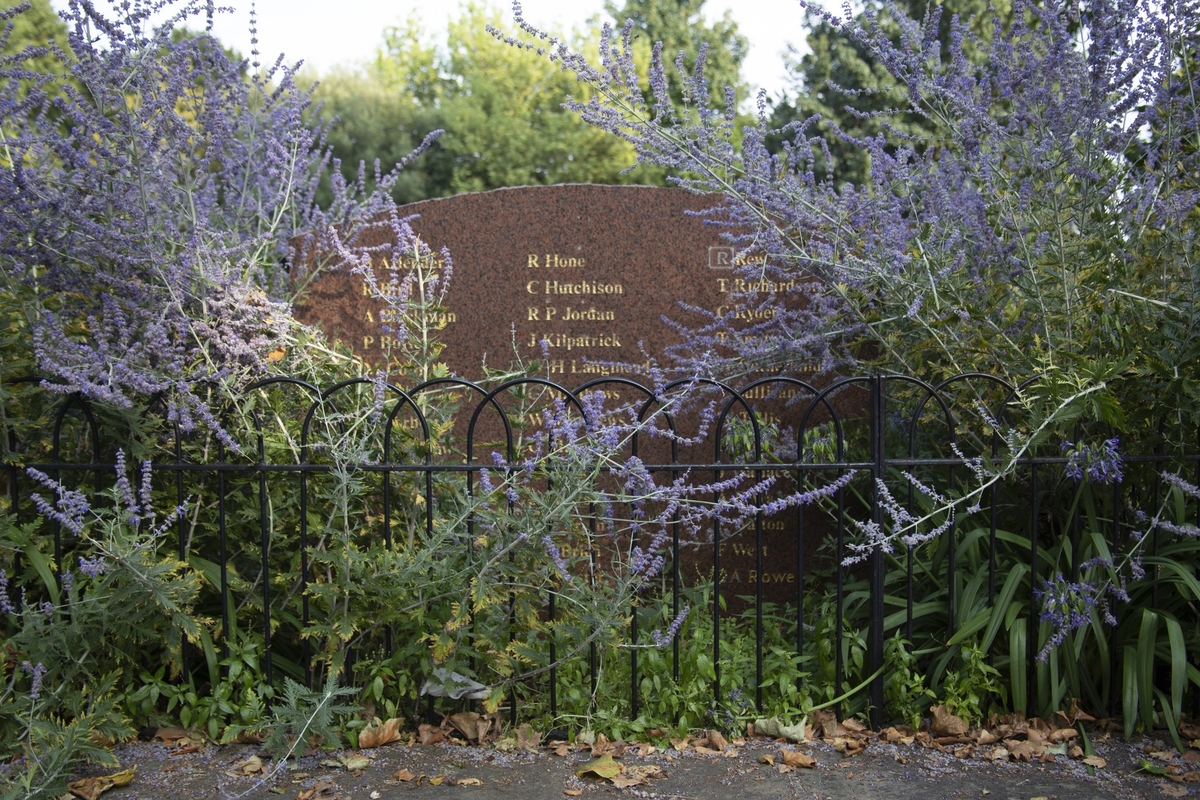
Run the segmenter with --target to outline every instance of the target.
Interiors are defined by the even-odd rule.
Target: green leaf
[[[1023,620],[1018,620],[1009,629],[1009,676],[1014,710],[1029,713],[1028,705],[1027,684],[1028,667],[1027,654],[1027,628]]]
[[[23,546],[22,551],[38,573],[50,597],[50,602],[57,607],[60,601],[59,587],[49,560],[33,543]]]
[[[1122,668],[1123,672],[1122,714],[1124,722],[1124,733],[1127,740],[1132,737],[1138,716],[1139,694],[1137,668],[1138,656],[1136,648],[1126,645],[1123,650]]]
[[[981,649],[985,651],[989,650],[1000,627],[1007,617],[1011,610],[1013,597],[1028,571],[1028,566],[1022,563],[1013,565],[1005,582],[997,596],[992,616],[981,643]]]
[[[1183,692],[1187,681],[1187,654],[1185,642],[1181,626],[1178,621],[1167,616],[1164,620],[1167,629],[1170,652],[1171,674],[1170,682],[1171,692],[1168,714],[1173,718],[1172,723],[1182,717]]]
[[[1159,618],[1158,613],[1143,608],[1138,641],[1138,657],[1136,662],[1139,702],[1139,717],[1144,729],[1151,730],[1154,724],[1153,701],[1153,683],[1154,647],[1157,634]]]

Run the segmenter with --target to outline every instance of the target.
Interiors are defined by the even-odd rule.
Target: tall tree
[[[327,129],[327,142],[345,180],[352,183],[360,179],[360,166],[367,191],[374,190],[376,159],[383,174],[407,156],[433,131],[443,126],[439,108],[420,105],[410,93],[392,87],[364,72],[341,69],[322,76],[314,92],[314,98],[321,106],[321,113],[332,122]],[[436,150],[423,154],[411,167],[403,171],[390,192],[397,203],[406,203],[449,193],[450,163],[445,151]],[[318,192],[317,201],[324,206],[332,198],[332,189],[327,175]]]
[[[829,149],[829,163],[819,158],[818,170],[832,169],[836,182],[863,185],[870,181],[870,152],[861,143],[881,135],[894,140],[911,137],[921,149],[937,127],[928,121],[923,111],[909,103],[908,88],[894,77],[862,41],[853,37],[822,14],[810,9],[807,18],[807,53],[791,55],[792,85],[776,102],[771,122],[776,129],[820,115],[817,131]],[[899,43],[899,29],[894,20],[897,11],[917,20],[936,13],[943,60],[948,60],[951,22],[957,16],[983,42],[990,41],[995,12],[1004,17],[1011,17],[1011,3],[991,5],[983,0],[944,0],[931,4],[925,0],[899,0],[894,4],[871,0],[855,19],[856,24],[865,28],[875,25],[893,41]],[[969,58],[980,58],[978,49],[968,40],[963,47]],[[773,137],[776,149],[783,138],[790,138],[786,134]]]
[[[707,46],[705,61],[705,76],[709,83],[712,101],[720,107],[724,105],[725,87],[734,87],[739,101],[746,96],[747,88],[741,76],[741,67],[749,48],[748,40],[739,31],[729,11],[711,25],[707,24],[702,13],[705,0],[624,0],[620,6],[613,0],[606,0],[605,10],[616,19],[618,30],[628,19],[633,22],[635,46],[651,47],[657,42],[663,42],[662,57],[664,62],[673,63],[681,51],[688,66],[693,65],[703,46]],[[683,100],[685,82],[676,69],[667,71],[668,88],[673,101],[679,106]]]
[[[10,10],[27,1],[29,8],[9,21],[12,26],[12,30],[0,51],[1,56],[16,56],[24,52],[37,54],[24,60],[21,68],[45,76],[55,76],[56,81],[64,79],[68,71],[63,59],[71,57],[66,25],[51,7],[48,0],[0,0],[0,11]],[[26,78],[21,81],[20,97],[27,95],[34,79]],[[55,53],[55,48],[64,55]]]
[[[371,65],[360,71],[335,71],[323,77],[315,93],[330,124],[328,142],[346,180],[357,181],[361,163],[367,187],[371,187],[376,158],[384,171],[411,151],[431,130],[443,129],[442,137],[408,168],[391,192],[398,202],[511,186],[568,182],[628,183],[662,182],[662,170],[622,174],[636,160],[631,148],[584,125],[562,105],[579,86],[535,54],[515,51],[497,40],[487,29],[504,25],[502,13],[473,3],[438,37],[431,36],[414,16],[384,31],[384,41]]]

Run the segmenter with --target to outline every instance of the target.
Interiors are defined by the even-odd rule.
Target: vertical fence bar
[[[804,648],[804,553],[805,546],[804,537],[804,523],[803,504],[799,504],[796,509],[797,527],[797,553],[796,566],[797,586],[796,601],[797,605],[796,618],[797,629],[796,636],[796,653],[798,658],[803,658]],[[795,484],[803,490],[804,474],[798,468],[795,472]],[[803,432],[800,432],[797,453],[798,460],[803,456]]]
[[[181,433],[177,424],[173,424],[173,437],[175,462],[176,508],[183,508],[186,501],[184,490],[184,466],[182,452]],[[177,549],[179,561],[185,563],[188,559],[188,542],[186,538],[186,531],[187,527],[185,515],[180,514],[176,521]],[[180,653],[182,675],[186,676],[190,675],[189,643],[186,636],[181,636]]]
[[[308,627],[310,616],[309,596],[307,590],[309,581],[308,548],[308,500],[310,467],[308,458],[307,439],[307,426],[302,437],[300,453],[299,542],[300,546],[300,587],[302,619],[302,631]],[[301,642],[302,656],[306,687],[313,689],[312,657],[311,648],[308,637],[302,635]]]
[[[1038,692],[1037,687],[1036,659],[1028,656],[1038,651],[1038,615],[1036,614],[1037,602],[1038,536],[1039,495],[1038,490],[1038,466],[1035,461],[1031,467],[1030,569],[1030,613],[1026,649],[1028,663],[1027,682],[1027,707],[1024,712],[1030,716],[1034,714],[1037,707]]]
[[[720,684],[721,680],[720,661],[720,593],[721,589],[720,558],[721,526],[718,518],[714,518],[713,525],[713,665],[714,673],[713,690],[714,702],[720,704]],[[714,493],[713,498],[714,506],[720,501],[719,493]],[[718,483],[720,479],[720,471],[715,471],[714,483]]]
[[[869,686],[870,717],[872,726],[877,729],[882,726],[884,699],[884,679],[882,673],[884,646],[884,616],[885,562],[882,548],[877,547],[872,550],[869,563],[870,577],[870,606],[868,644],[868,673],[874,675]],[[872,422],[872,470],[875,483],[873,487],[871,517],[876,526],[882,526],[881,486],[885,476],[885,380],[884,376],[876,375],[871,378]]]
[[[267,683],[271,684],[273,675],[270,606],[270,566],[269,562],[270,542],[270,530],[268,509],[267,486],[264,454],[260,445],[260,463],[258,467],[259,515],[262,580],[264,651],[264,672]]]
[[[218,551],[220,582],[220,596],[222,621],[221,646],[223,659],[228,658],[230,629],[228,567],[226,488],[226,462],[223,444],[218,443]]]

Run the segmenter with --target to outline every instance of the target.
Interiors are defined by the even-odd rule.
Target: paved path
[[[558,756],[546,751],[506,753],[491,748],[456,745],[394,745],[367,752],[371,764],[353,773],[336,764],[330,754],[310,757],[291,763],[266,778],[228,774],[258,750],[248,746],[209,747],[199,752],[175,755],[164,745],[140,743],[121,746],[116,753],[124,765],[138,764],[137,778],[129,787],[106,792],[103,800],[224,798],[244,800],[396,800],[400,798],[474,798],[478,800],[559,800],[568,797],[686,798],[690,800],[735,800],[739,798],[795,798],[807,800],[935,800],[939,798],[985,798],[989,800],[1075,799],[1122,800],[1200,795],[1200,783],[1174,783],[1136,772],[1141,749],[1116,740],[1097,743],[1097,749],[1110,763],[1090,776],[1083,764],[1061,758],[1056,763],[993,763],[978,759],[964,759],[918,747],[873,743],[863,752],[847,759],[822,742],[800,748],[817,759],[817,767],[781,773],[779,767],[759,762],[762,755],[779,756],[781,746],[759,739],[740,749],[735,757],[658,751],[642,759],[630,751],[619,760],[630,767],[656,766],[666,777],[621,790],[603,781],[578,779],[574,772],[592,759],[587,752]],[[404,770],[415,778],[405,781],[395,779]],[[430,785],[430,779],[441,777],[440,785]]]

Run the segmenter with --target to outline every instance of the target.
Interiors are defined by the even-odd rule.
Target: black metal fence
[[[677,614],[691,574],[706,572],[711,591],[713,698],[722,699],[722,600],[744,596],[758,654],[753,684],[759,707],[763,702],[764,605],[771,602],[794,622],[796,654],[804,654],[812,631],[806,594],[824,591],[836,604],[833,639],[835,695],[844,693],[847,675],[844,609],[853,598],[866,636],[863,694],[877,724],[884,705],[884,645],[897,631],[910,641],[950,643],[970,624],[999,652],[994,622],[963,618],[964,590],[976,609],[1023,599],[1027,647],[1040,641],[1037,592],[1052,570],[1080,570],[1082,529],[1102,521],[1101,535],[1116,548],[1130,538],[1134,508],[1160,504],[1167,491],[1157,477],[1165,469],[1192,476],[1200,469],[1195,428],[1165,425],[1122,443],[1128,479],[1101,488],[1103,509],[1092,519],[1061,500],[1073,485],[1061,473],[1070,456],[1053,444],[1012,454],[1026,433],[1017,388],[994,376],[970,373],[933,386],[908,376],[880,375],[838,378],[819,385],[794,378],[766,378],[736,388],[715,381],[679,382],[656,388],[623,378],[603,377],[572,389],[532,377],[489,386],[444,377],[406,391],[359,378],[324,389],[294,378],[273,378],[246,388],[242,405],[227,416],[249,420],[247,438],[234,453],[206,431],[186,435],[148,411],[141,431],[169,431],[136,445],[110,414],[75,395],[53,395],[29,381],[9,385],[6,432],[9,509],[20,519],[34,518],[28,467],[68,484],[98,490],[111,481],[115,449],[150,452],[155,476],[169,476],[179,505],[199,495],[213,511],[202,520],[196,514],[177,521],[179,559],[203,560],[219,602],[222,633],[231,631],[231,568],[259,574],[246,581],[260,620],[264,678],[274,680],[282,627],[304,630],[310,620],[313,482],[336,468],[328,443],[319,442],[318,421],[329,409],[373,405],[384,420],[376,458],[336,467],[374,477],[379,518],[362,520],[394,547],[399,516],[421,519],[427,535],[435,525],[438,480],[463,481],[469,494],[497,451],[514,464],[537,421],[535,410],[553,396],[584,413],[583,394],[601,390],[645,420],[681,391],[714,405],[714,421],[701,442],[632,436],[626,446],[656,475],[786,477],[797,492],[855,472],[859,476],[821,505],[795,507],[776,519],[760,513],[747,529],[725,532],[718,523],[697,542],[671,541],[664,601]],[[864,529],[888,530],[890,505],[943,530],[935,544],[898,542],[891,552],[875,547],[856,564],[846,562]],[[292,598],[272,596],[272,544],[283,527],[296,532],[299,583]],[[71,543],[57,524],[46,523],[56,571],[68,564]],[[306,637],[288,634],[300,649],[287,668],[313,681],[313,657]],[[1019,581],[996,562],[1000,549],[1028,547]],[[296,519],[276,519],[272,492],[295,492]],[[640,712],[638,649],[630,650],[630,707],[635,718]],[[257,514],[230,518],[232,491],[257,498]],[[956,574],[969,528],[976,560],[970,580]],[[558,711],[555,643],[549,641],[549,709]],[[453,398],[454,418],[430,417],[428,397]],[[936,501],[973,491],[977,493],[950,516]],[[1026,705],[1039,706],[1034,661],[1029,659]],[[658,423],[683,434],[690,416],[665,414]],[[402,428],[418,446],[400,447],[395,436]],[[1075,425],[1071,439],[1104,437]],[[736,587],[727,578],[734,557],[740,565]],[[458,448],[431,446],[439,436],[459,442]],[[630,637],[645,640],[634,611]],[[781,578],[784,589],[767,584],[773,567]],[[987,481],[1001,464],[1009,464],[1001,480]],[[679,640],[673,644],[674,674],[678,676]],[[1146,549],[1158,554],[1158,532]],[[184,456],[207,451],[204,461]]]

